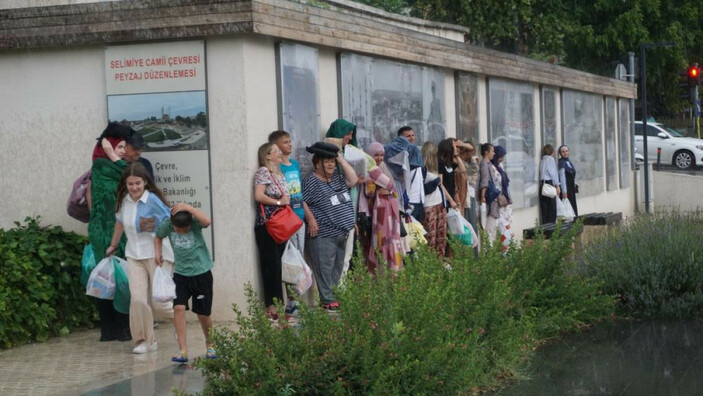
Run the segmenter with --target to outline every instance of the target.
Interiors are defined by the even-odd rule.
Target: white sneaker
[[[144,354],[148,352],[152,352],[157,350],[157,342],[155,341],[149,346],[148,347],[146,341],[142,341],[140,344],[135,347],[132,351],[132,353],[139,354]]]
[[[142,341],[141,343],[134,348],[133,347],[132,353],[138,354],[142,354],[147,353],[147,346],[146,341]]]

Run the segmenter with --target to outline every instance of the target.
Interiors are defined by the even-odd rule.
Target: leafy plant
[[[510,248],[507,254],[502,253],[499,244],[487,250],[477,259],[473,250],[459,245],[453,245],[454,257],[444,262],[424,246],[407,258],[405,268],[398,272],[387,270],[371,277],[360,264],[336,291],[341,308],[338,315],[329,315],[321,310],[303,307],[299,325],[282,322],[279,329],[272,327],[263,313],[263,307],[251,287],[247,285],[248,309],[246,316],[234,305],[238,327],[234,332],[222,328],[215,330],[212,336],[221,358],[201,363],[207,378],[206,395],[236,394],[259,395],[283,394],[326,395],[368,394],[379,395],[432,394],[464,394],[496,384],[499,380],[517,376],[529,353],[540,340],[610,314],[613,300],[599,294],[597,284],[575,274],[568,260],[574,233],[563,236],[555,234],[549,242],[540,237],[534,244]]]
[[[645,318],[688,318],[699,317],[703,312],[703,231],[703,213],[699,212],[691,213],[672,212],[653,215],[638,216],[608,237],[594,241],[583,253],[583,272],[603,280],[605,293],[618,296],[617,312],[621,315]]]
[[[84,295],[84,290],[80,283],[82,249],[87,242],[85,237],[66,231],[57,226],[40,227],[40,217],[32,218],[26,217],[23,224],[15,222],[16,228],[8,230],[0,229],[0,302],[0,346],[7,348],[33,341],[44,341],[52,335],[66,335],[73,329],[83,326],[92,326],[95,320],[94,304]]]

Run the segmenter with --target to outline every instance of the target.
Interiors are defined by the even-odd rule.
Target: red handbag
[[[277,244],[281,244],[287,241],[302,227],[303,223],[299,216],[295,213],[289,205],[282,207],[273,212],[270,217],[266,220],[264,212],[263,206],[261,203],[262,216],[265,220],[265,225],[269,234]]]
[[[276,209],[266,220],[265,212],[262,204],[260,203],[261,210],[267,231],[272,238],[278,245],[286,242],[302,227],[303,223],[299,216],[295,213],[289,205]],[[276,181],[275,176],[271,174],[271,178],[274,183],[283,196],[284,192],[280,187]]]

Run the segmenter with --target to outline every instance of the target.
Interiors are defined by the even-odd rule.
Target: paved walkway
[[[162,322],[155,330],[158,343],[158,351],[141,355],[131,354],[133,342],[99,342],[99,330],[95,329],[77,332],[64,337],[53,338],[44,343],[37,343],[0,351],[0,394],[5,395],[119,395],[170,395],[172,387],[191,392],[200,391],[204,383],[200,370],[195,370],[189,365],[177,365],[170,360],[172,354],[179,349],[173,333],[173,326],[168,322]],[[205,355],[204,337],[199,322],[188,323],[189,358]],[[231,326],[227,323],[219,323],[215,326]]]

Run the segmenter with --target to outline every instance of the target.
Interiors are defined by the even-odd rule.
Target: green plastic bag
[[[129,309],[131,297],[129,289],[129,283],[126,271],[127,271],[127,262],[119,258],[115,257],[113,258],[115,273],[115,278],[116,288],[113,303],[114,308],[119,312],[125,314],[129,314]]]
[[[91,243],[84,246],[83,254],[81,264],[81,276],[80,280],[82,285],[86,286],[91,273],[96,266],[95,258]]]

